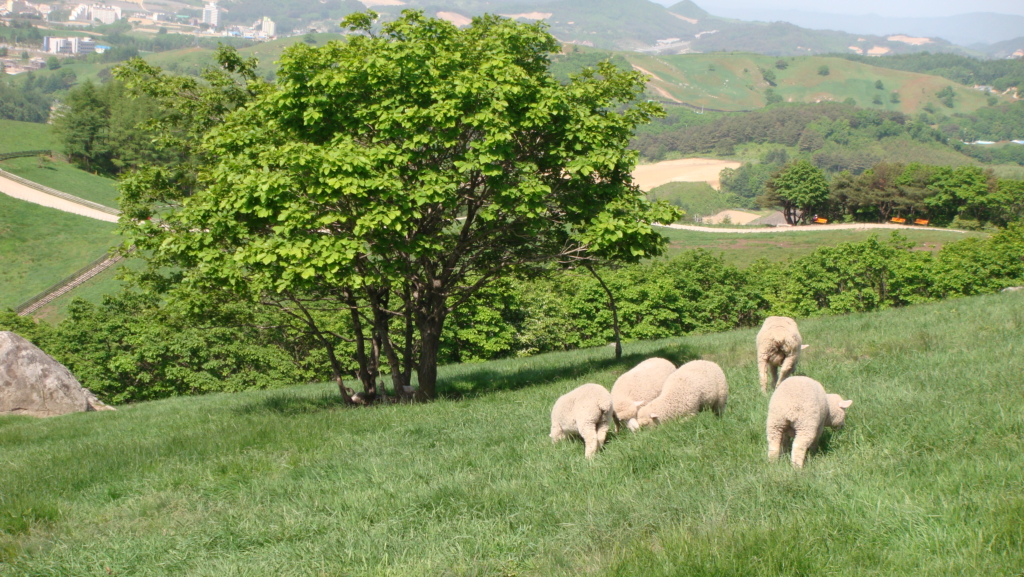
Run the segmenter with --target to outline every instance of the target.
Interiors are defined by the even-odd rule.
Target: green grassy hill
[[[114,235],[116,225],[36,205],[0,194],[0,309],[16,306],[101,256],[111,247],[118,244],[118,237]]]
[[[964,87],[942,77],[881,68],[840,58],[812,56],[783,58],[789,65],[784,71],[774,67],[779,58],[748,53],[720,53],[653,56],[622,52],[623,56],[634,66],[653,75],[649,85],[650,97],[670,102],[676,101],[695,106],[728,111],[762,108],[766,103],[765,89],[771,88],[787,102],[843,101],[852,97],[860,107],[915,113],[930,105],[947,113],[970,112],[988,105],[986,93]],[[943,106],[936,93],[951,85],[955,93],[954,108],[950,109]],[[772,87],[765,81],[759,68],[773,71],[777,86]],[[900,103],[890,102],[891,92],[899,93]],[[827,76],[817,74],[821,65],[830,68]],[[876,89],[875,82],[881,80],[885,89]],[[874,97],[879,97],[882,104],[873,104]]]
[[[0,417],[5,465],[0,471],[0,574],[319,575],[852,575],[1014,575],[1024,564],[1024,403],[1017,376],[1024,372],[1024,294],[1007,293],[860,315],[803,320],[800,327],[809,348],[797,369],[854,401],[844,430],[823,435],[822,449],[801,472],[767,460],[764,427],[767,402],[758,389],[753,329],[626,345],[626,359],[615,363],[608,348],[442,368],[439,379],[446,398],[430,404],[348,409],[338,404],[334,386],[312,385],[280,390],[183,398],[48,419]],[[607,385],[638,360],[657,355],[680,362],[701,357],[722,364],[730,384],[729,404],[721,419],[709,413],[640,432],[614,434],[593,462],[584,461],[580,442],[549,443],[549,409],[558,396],[587,381]]]
[[[36,123],[0,119],[0,133],[4,137],[0,139],[0,153],[24,151],[29,150],[50,150],[59,148],[59,144],[49,125]]]

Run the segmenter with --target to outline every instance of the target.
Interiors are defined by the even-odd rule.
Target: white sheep
[[[661,394],[653,401],[641,407],[637,415],[638,428],[674,418],[695,415],[704,408],[711,408],[719,417],[723,413],[728,399],[728,385],[723,371],[715,362],[702,360],[695,360],[681,366],[666,379]]]
[[[552,442],[556,443],[569,435],[579,435],[585,442],[585,458],[591,458],[604,444],[613,415],[611,395],[607,389],[601,385],[592,383],[582,385],[559,398],[554,405],[551,414],[551,428],[550,435]]]
[[[636,430],[637,426],[636,419],[637,412],[640,407],[654,400],[661,393],[664,381],[677,369],[672,362],[662,358],[651,358],[642,362],[619,377],[615,382],[611,390],[611,394],[615,416],[619,422],[624,422],[632,430]]]
[[[808,450],[815,449],[825,425],[838,430],[844,426],[846,410],[852,405],[853,400],[843,400],[839,394],[827,394],[820,383],[808,377],[796,376],[784,380],[775,390],[769,402],[766,430],[768,445],[768,456],[770,461],[777,460],[784,445],[792,441],[791,460],[793,465],[799,469],[803,466]]]
[[[795,369],[801,350],[808,346],[802,344],[802,338],[795,321],[790,317],[771,316],[766,319],[756,337],[757,355],[761,389],[763,393],[767,393],[767,387],[770,381],[773,389],[780,383],[791,375]]]

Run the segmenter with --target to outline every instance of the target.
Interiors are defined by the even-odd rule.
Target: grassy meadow
[[[764,89],[772,88],[787,102],[843,101],[852,97],[860,107],[916,113],[929,103],[946,112],[970,112],[987,105],[986,94],[957,84],[942,77],[887,69],[835,57],[808,56],[783,58],[789,65],[784,71],[774,67],[778,57],[736,52],[712,52],[714,53],[655,56],[630,53],[622,53],[631,64],[657,76],[648,85],[664,99],[666,93],[673,98],[691,105],[721,110],[751,110],[765,106]],[[956,93],[954,109],[946,109],[934,94],[950,85]],[[758,67],[775,72],[776,86],[770,86],[762,77]],[[894,91],[900,92],[900,103],[890,103],[889,94]],[[826,76],[818,75],[818,68],[828,65],[830,73]],[[876,80],[883,81],[884,90],[875,89]],[[871,104],[875,96],[880,96],[882,105]]]
[[[68,163],[41,157],[23,157],[0,162],[0,168],[21,177],[66,193],[107,206],[116,208],[118,204],[117,199],[116,181],[84,171]]]
[[[111,247],[117,244],[119,239],[114,233],[117,225],[37,205],[0,194],[0,308],[14,307],[101,256]]]
[[[1,417],[0,575],[646,575],[1016,575],[1024,565],[1024,404],[1018,376],[1024,372],[1024,294],[1006,293],[866,314],[803,320],[800,328],[809,347],[797,370],[854,401],[844,430],[824,433],[821,451],[799,472],[784,462],[767,464],[764,423],[767,400],[758,390],[753,329],[627,344],[621,363],[605,348],[441,368],[443,399],[430,404],[344,408],[331,385],[306,385],[274,390],[173,399],[57,418]],[[722,364],[732,392],[723,418],[708,413],[634,434],[620,431],[591,463],[583,459],[581,442],[549,443],[549,409],[558,396],[587,381],[610,386],[618,375],[643,358],[658,355],[680,362],[702,357]]]
[[[744,268],[760,258],[766,258],[772,262],[783,261],[808,255],[820,246],[833,246],[846,242],[860,242],[874,235],[886,239],[891,231],[878,229],[852,230],[816,230],[812,228],[795,232],[778,232],[730,234],[661,228],[658,230],[669,239],[668,255],[699,248],[708,250],[714,254],[721,255],[728,264]],[[906,229],[898,231],[915,244],[915,249],[936,252],[945,244],[971,237],[984,237],[989,235],[979,232],[961,233],[935,228],[922,228],[918,230]]]
[[[0,132],[3,136],[0,140],[0,153],[15,152],[30,150],[48,150],[59,149],[60,145],[50,126],[46,124],[34,123],[0,119]],[[0,168],[6,169],[0,164]]]

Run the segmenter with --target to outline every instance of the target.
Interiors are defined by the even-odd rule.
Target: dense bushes
[[[781,264],[762,260],[742,271],[704,250],[689,251],[672,258],[600,272],[616,297],[623,339],[631,341],[755,326],[771,314],[804,317],[870,311],[960,296],[995,292],[1005,287],[1024,284],[1024,226],[1014,225],[987,239],[970,239],[946,245],[937,255],[915,250],[901,235],[819,248],[813,254]],[[203,316],[131,292],[108,298],[98,307],[76,300],[67,319],[53,328],[8,313],[0,314],[0,330],[13,330],[31,339],[68,366],[85,385],[106,400],[119,403],[186,394],[273,387],[330,377],[322,347],[280,313],[238,301],[205,305]],[[613,339],[611,316],[605,292],[590,274],[565,270],[549,278],[503,282],[484,291],[451,315],[443,336],[441,362],[463,362],[603,345]],[[340,312],[333,328],[342,357],[348,352],[346,313]]]

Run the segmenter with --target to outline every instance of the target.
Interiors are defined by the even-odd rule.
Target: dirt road
[[[898,229],[907,229],[941,231],[960,234],[968,232],[962,230],[939,228],[930,228],[919,226],[882,223],[842,223],[838,224],[794,226],[786,227],[761,227],[739,228],[721,228],[679,224],[659,225],[666,228],[711,233],[736,234],[800,232],[810,232],[834,230]]]
[[[0,175],[0,192],[17,199],[75,214],[108,222],[118,223],[118,216],[101,211],[69,200],[45,193]]]

